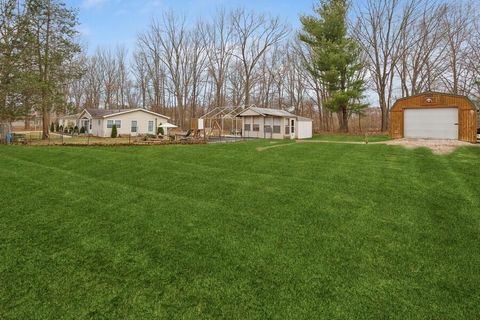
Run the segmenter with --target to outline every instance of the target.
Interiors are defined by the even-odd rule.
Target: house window
[[[250,131],[251,129],[251,125],[249,124],[245,124],[244,127],[244,131]]]
[[[132,133],[136,133],[138,131],[137,122],[138,121],[132,121],[131,124],[131,131]]]
[[[121,120],[107,120],[107,128],[112,128],[115,123],[116,129],[121,128]]]
[[[273,133],[277,134],[281,133],[281,126],[279,125],[274,125],[273,128]]]
[[[153,132],[154,128],[154,121],[148,121],[148,130],[149,132]]]
[[[285,127],[285,133],[286,135],[290,134],[290,128],[287,124]]]
[[[295,133],[295,120],[291,120],[291,132],[294,133]]]
[[[265,125],[264,127],[264,131],[267,133],[271,133],[272,131],[272,129],[270,125]]]
[[[253,131],[256,132],[254,131],[258,132],[260,127],[260,125],[258,124],[253,124]]]

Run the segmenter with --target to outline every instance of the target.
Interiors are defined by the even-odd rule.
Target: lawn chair
[[[192,136],[193,130],[189,129],[186,134],[176,134],[175,136],[175,140],[186,141],[184,140],[189,140],[193,138]]]

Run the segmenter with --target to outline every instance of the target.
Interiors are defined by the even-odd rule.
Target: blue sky
[[[241,7],[280,16],[295,28],[299,26],[299,15],[312,12],[314,0],[211,0],[92,0],[66,0],[67,5],[79,9],[80,29],[83,41],[91,53],[97,46],[114,46],[118,44],[124,45],[130,49],[134,46],[136,35],[146,29],[152,18],[159,15],[164,9],[171,9],[181,13],[185,13],[192,21],[199,17],[209,17],[218,7],[233,8]]]

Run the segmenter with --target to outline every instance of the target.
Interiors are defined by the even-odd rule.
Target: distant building
[[[245,137],[275,139],[303,139],[312,138],[313,134],[312,119],[298,116],[289,112],[282,110],[254,107],[250,107],[241,112],[238,116],[242,118],[242,135]]]
[[[32,111],[31,113],[26,116],[21,117],[12,122],[11,123],[11,129],[14,131],[20,131],[29,130],[33,131],[42,130],[43,120],[41,113],[40,113],[36,111]]]
[[[89,133],[95,136],[102,137],[110,137],[111,135],[113,125],[116,125],[118,135],[131,135],[133,136],[151,134],[156,134],[159,126],[168,122],[170,118],[166,116],[144,109],[121,109],[117,110],[99,109],[85,109],[78,115],[78,124],[79,128],[85,128],[85,132]]]

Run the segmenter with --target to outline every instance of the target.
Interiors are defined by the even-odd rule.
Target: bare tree
[[[196,110],[201,90],[202,80],[206,66],[207,55],[204,38],[199,24],[194,30],[189,33],[188,38],[189,45],[187,48],[185,65],[187,68],[186,76],[190,82],[191,90],[186,89],[186,95],[189,96],[190,115],[191,119],[196,117]],[[184,80],[184,83],[187,87],[188,82]]]
[[[357,26],[354,34],[357,38],[358,42],[366,54],[370,75],[373,80],[374,87],[377,93],[380,107],[382,114],[382,131],[386,131],[388,127],[388,116],[392,101],[394,82],[395,70],[404,52],[408,49],[402,41],[402,35],[409,24],[411,23],[417,8],[421,2],[416,0],[367,0],[366,4],[366,8],[360,8],[358,17]]]
[[[231,16],[234,33],[236,40],[236,47],[234,53],[242,65],[243,69],[244,105],[250,105],[250,92],[254,83],[252,83],[252,76],[259,61],[269,48],[285,39],[289,33],[288,27],[277,17],[271,17],[253,12],[248,12],[243,9],[233,11]]]
[[[172,12],[168,12],[163,15],[162,23],[154,22],[152,27],[154,32],[159,34],[158,38],[161,52],[160,58],[167,71],[166,75],[169,80],[170,89],[175,98],[175,106],[178,113],[178,118],[182,127],[185,125],[186,89],[185,82],[191,80],[185,75],[186,67],[185,65],[186,61],[187,40],[186,18],[183,16],[177,16]]]
[[[127,78],[129,78],[127,64],[126,60],[128,52],[124,46],[118,46],[115,51],[116,69],[115,75],[116,81],[116,100],[117,106],[123,108],[127,106],[127,96],[130,89],[129,87],[130,83]]]
[[[115,100],[116,93],[118,89],[117,72],[117,61],[113,52],[108,48],[98,48],[95,54],[98,62],[97,66],[102,75],[101,77],[102,81],[103,104],[106,109],[112,109],[116,108],[117,104]]]
[[[446,58],[447,64],[447,71],[443,75],[443,82],[447,90],[454,94],[468,94],[469,88],[472,84],[471,74],[471,70],[466,62],[469,56],[472,52],[469,49],[469,40],[474,31],[472,16],[472,5],[469,3],[465,5],[461,4],[455,4],[449,6],[448,14],[444,15],[442,20],[446,46],[447,50]]]
[[[440,78],[445,72],[446,66],[444,58],[447,46],[443,40],[444,30],[442,21],[448,12],[447,6],[427,3],[423,8],[421,13],[416,20],[406,26],[401,32],[401,46],[409,49],[401,52],[399,62],[395,67],[398,73],[402,92],[402,96],[408,96],[418,94],[425,91],[430,91],[438,88]]]
[[[83,78],[84,85],[85,91],[85,108],[99,108],[101,102],[102,96],[103,79],[104,75],[100,68],[100,62],[97,54],[87,59],[86,65],[86,72]]]
[[[473,82],[473,86],[471,94],[477,101],[480,100],[480,18],[478,14],[474,20],[473,31],[469,40],[469,45],[471,49],[470,54],[468,57],[468,64],[473,73],[472,78]]]
[[[218,10],[211,23],[200,24],[200,28],[204,43],[206,47],[206,52],[208,64],[208,71],[213,83],[215,93],[214,100],[214,104],[217,108],[225,105],[225,100],[224,91],[226,83],[226,73],[229,67],[234,47],[232,46],[233,34],[233,29],[231,23],[230,17],[223,8],[222,10]]]

